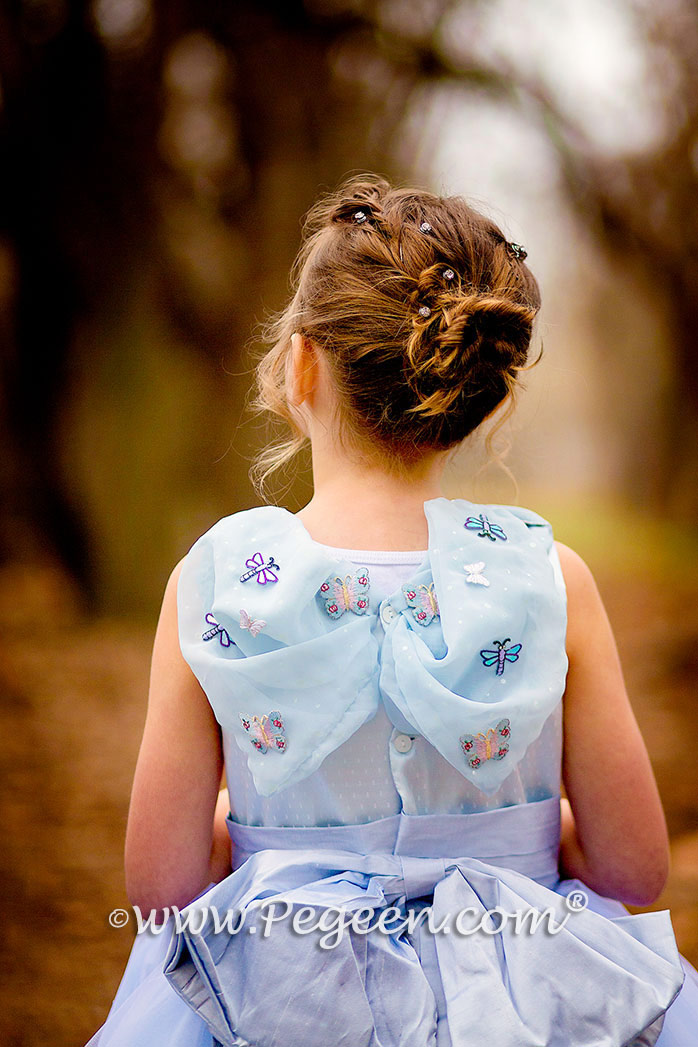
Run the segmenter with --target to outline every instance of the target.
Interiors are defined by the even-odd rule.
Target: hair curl
[[[400,470],[430,450],[445,450],[460,443],[514,391],[519,373],[526,368],[534,320],[540,307],[539,285],[524,262],[525,252],[514,252],[498,226],[458,197],[443,197],[410,188],[395,188],[382,178],[370,175],[353,178],[315,204],[306,219],[302,246],[292,272],[294,294],[290,303],[268,327],[265,340],[272,346],[257,364],[255,409],[275,414],[290,425],[292,438],[265,448],[257,457],[252,473],[260,489],[268,475],[291,458],[306,443],[285,393],[292,334],[299,332],[324,354],[339,398],[341,433],[359,451],[381,456],[387,467]]]

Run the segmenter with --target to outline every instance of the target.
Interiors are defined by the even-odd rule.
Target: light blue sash
[[[362,825],[270,829],[227,822],[236,851],[234,872],[183,911],[204,920],[173,935],[164,970],[173,988],[200,1016],[223,1047],[398,1047],[481,1047],[483,1041],[499,1047],[619,1047],[630,1043],[655,1044],[665,1013],[685,980],[668,911],[607,917],[593,911],[594,894],[577,881],[558,882],[559,798],[553,798],[474,814],[407,816],[401,814]],[[319,946],[320,931],[300,933],[292,921],[306,908],[311,914],[356,917],[368,910],[405,915],[429,908],[431,920],[394,932],[347,930],[331,949]],[[210,918],[213,906],[220,918],[230,910],[245,916],[241,931],[217,931]],[[267,924],[271,904],[287,917]],[[517,923],[516,914],[527,914],[535,919]],[[580,888],[590,904],[579,908]],[[468,914],[459,930],[457,914]]]

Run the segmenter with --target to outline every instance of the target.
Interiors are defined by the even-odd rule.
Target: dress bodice
[[[560,792],[562,729],[562,702],[558,703],[524,756],[494,795],[488,796],[460,774],[425,737],[397,729],[389,717],[382,701],[371,718],[324,760],[321,766],[304,780],[270,797],[258,795],[251,773],[232,732],[223,730],[226,775],[235,821],[256,826],[320,826],[338,824],[357,824],[397,814],[453,814],[475,812],[557,796]],[[332,550],[338,561],[369,567],[372,594],[379,603],[407,582],[424,555],[341,549]],[[384,628],[378,615],[373,626],[379,638]]]
[[[526,510],[437,499],[426,503],[430,548],[423,553],[392,554],[330,548],[314,542],[294,515],[270,506],[223,519],[196,543],[185,560],[179,585],[180,636],[183,651],[206,692],[221,725],[229,791],[235,819],[243,824],[305,826],[360,823],[397,814],[453,814],[475,812],[559,795],[566,624],[564,586],[548,523]]]

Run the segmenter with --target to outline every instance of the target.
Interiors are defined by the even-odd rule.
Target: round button
[[[413,745],[413,738],[406,734],[398,734],[393,741],[394,746],[397,751],[403,754],[409,752]]]
[[[381,610],[381,618],[384,624],[388,624],[397,617],[398,613],[392,605],[388,603],[383,606]]]

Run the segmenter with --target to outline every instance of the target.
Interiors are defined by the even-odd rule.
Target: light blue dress
[[[564,586],[548,523],[528,510],[440,498],[425,503],[430,545],[425,554],[355,553],[314,543],[297,517],[278,507],[256,508],[221,520],[194,545],[184,562],[178,592],[180,644],[221,725],[232,814],[233,872],[184,909],[184,925],[139,934],[108,1019],[87,1047],[474,1047],[488,1041],[496,1047],[688,1047],[698,1040],[698,974],[678,953],[668,911],[631,915],[619,902],[601,897],[577,880],[559,880],[558,863],[566,613]]]

